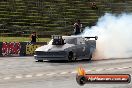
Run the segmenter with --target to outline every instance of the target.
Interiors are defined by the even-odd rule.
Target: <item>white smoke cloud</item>
[[[118,15],[119,16],[112,14],[106,13],[105,15],[98,19],[97,25],[95,26],[90,27],[92,28],[86,27],[83,33],[81,34],[84,36],[96,36],[97,34],[98,38],[97,43],[97,47],[94,57],[95,55],[95,59],[100,59],[117,58],[125,58],[132,57],[132,13],[126,14],[126,13]]]

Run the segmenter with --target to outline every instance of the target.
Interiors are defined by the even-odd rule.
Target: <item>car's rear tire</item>
[[[92,59],[92,54],[90,54],[90,56],[88,58],[84,59],[81,60],[85,61],[91,61]]]
[[[90,54],[88,61],[91,61],[92,59],[92,54]]]

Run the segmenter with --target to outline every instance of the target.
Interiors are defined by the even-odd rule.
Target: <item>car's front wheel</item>
[[[43,62],[43,60],[39,60],[36,62]]]
[[[68,61],[76,61],[75,52],[74,54],[71,50],[68,55]]]

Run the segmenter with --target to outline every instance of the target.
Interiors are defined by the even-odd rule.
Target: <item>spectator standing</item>
[[[77,35],[81,33],[82,23],[81,25],[80,20],[77,20],[77,22],[75,22],[73,26],[74,28],[74,34]]]
[[[91,3],[91,7],[94,11],[95,9],[98,16],[99,14],[99,17],[102,13],[102,9],[101,11],[100,9],[95,2],[93,2]]]
[[[37,32],[32,32],[31,37],[30,35],[31,43],[35,43],[36,41],[37,38],[38,40],[38,37],[36,33]]]
[[[98,8],[95,2],[92,2],[91,4],[91,8],[94,10],[98,10]]]

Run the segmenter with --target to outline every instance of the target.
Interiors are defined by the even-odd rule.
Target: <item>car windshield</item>
[[[75,38],[70,38],[72,39],[66,38],[65,41],[65,43],[72,44],[77,44],[77,39]]]

